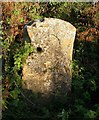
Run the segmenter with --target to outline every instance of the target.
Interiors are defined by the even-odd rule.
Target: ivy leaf
[[[10,94],[13,99],[17,99],[19,94],[20,94],[20,90],[15,88],[14,90],[10,92]]]

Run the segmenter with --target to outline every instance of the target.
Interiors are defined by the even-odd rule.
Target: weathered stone
[[[71,82],[72,76],[71,65],[72,57],[73,45],[75,37],[76,30],[75,27],[68,22],[59,19],[51,18],[46,18],[43,20],[39,20],[32,22],[26,26],[25,27],[25,32],[27,31],[28,34],[31,41],[31,45],[34,46],[35,50],[31,55],[30,54],[26,60],[26,64],[23,65],[23,88],[28,90],[32,90],[34,94],[35,93],[41,93],[40,98],[38,98],[38,102],[41,97],[47,97],[49,98],[51,96],[61,96],[62,98],[70,91],[71,87]],[[26,37],[26,41],[28,42],[28,40]]]

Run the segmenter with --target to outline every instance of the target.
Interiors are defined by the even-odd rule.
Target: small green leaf
[[[19,93],[20,95],[20,90],[19,90],[15,88],[14,90],[10,92],[11,97],[14,99],[18,98]]]

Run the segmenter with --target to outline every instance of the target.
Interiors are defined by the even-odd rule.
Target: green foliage
[[[91,110],[88,110],[86,114],[85,115],[86,120],[91,119],[89,120],[94,120],[96,117],[96,112]]]
[[[11,22],[10,18],[8,16],[7,19],[6,19],[8,24],[12,23]]]
[[[17,99],[19,94],[20,94],[20,90],[17,88],[16,88],[10,92],[10,94],[13,99]]]
[[[19,118],[34,119],[67,120],[98,120],[99,116],[99,99],[98,95],[99,91],[99,70],[98,66],[99,56],[98,54],[99,50],[99,46],[97,37],[97,32],[98,24],[96,24],[98,19],[99,14],[94,12],[95,13],[91,13],[90,8],[93,12],[93,9],[91,5],[91,3],[75,2],[76,3],[68,2],[56,2],[52,1],[44,3],[25,3],[27,2],[21,3],[17,3],[13,6],[16,8],[11,11],[12,16],[13,15],[12,19],[10,19],[9,14],[6,13],[6,17],[8,15],[3,23],[11,27],[11,23],[15,23],[14,14],[15,16],[20,16],[19,19],[19,24],[23,24],[28,21],[40,18],[41,17],[48,17],[59,18],[67,21],[73,24],[77,29],[77,34],[74,46],[73,54],[72,71],[72,86],[71,95],[66,98],[70,100],[69,101],[68,105],[63,105],[65,106],[58,105],[57,110],[52,106],[49,108],[38,108],[37,107],[36,112],[32,106],[29,102],[25,103],[27,98],[23,99],[21,86],[22,82],[22,67],[25,62],[28,55],[35,51],[35,49],[28,43],[24,45],[22,39],[18,42],[13,34],[17,31],[13,31],[11,36],[4,31],[0,31],[0,34],[4,35],[4,39],[0,36],[1,41],[2,39],[2,44],[3,60],[3,89],[2,87],[3,95],[3,99],[2,103],[4,112],[3,113],[4,119],[10,119],[8,118],[17,119]],[[90,41],[89,36],[93,37],[93,41]],[[87,35],[85,31],[89,32],[88,31],[88,29],[91,29],[91,32],[87,33]],[[94,26],[95,26],[97,27],[95,29]],[[24,14],[22,17],[22,13]],[[80,33],[84,33],[80,35]],[[86,38],[88,38],[88,42],[87,40]],[[94,29],[92,32],[93,27]],[[91,35],[88,34],[90,33]]]
[[[20,22],[23,23],[24,23],[25,19],[24,21],[24,18],[21,18]]]
[[[5,69],[4,67],[6,74],[9,74],[8,77],[10,80],[10,85],[11,83],[10,88],[10,97],[15,101],[19,99],[19,97],[21,90],[20,90],[22,79],[21,80],[21,75],[19,73],[20,69],[21,71],[22,66],[25,62],[26,59],[28,55],[32,53],[34,50],[34,48],[28,43],[27,43],[22,47],[19,46],[18,50],[17,48],[16,51],[15,50],[13,58],[14,60],[14,66],[9,66],[8,67],[9,63],[8,61],[5,63]],[[10,38],[12,37],[9,37],[11,40],[8,39],[3,42],[2,47],[3,45],[3,51],[6,53],[4,54],[8,54],[8,52],[12,52],[12,49],[10,49],[11,47],[9,45],[12,39]],[[7,108],[7,104],[9,104],[7,101],[7,99],[3,99],[3,108]],[[8,57],[10,56],[5,57],[7,56],[5,55],[4,59],[7,60],[8,60]]]
[[[21,51],[16,52],[16,54],[14,56],[14,66],[15,64],[14,69],[16,68],[17,70],[21,70],[20,69],[22,66],[23,62],[25,62],[25,60],[29,54],[33,52],[34,50],[33,46],[32,48],[31,45],[29,43],[27,44],[23,47],[19,50]]]
[[[20,74],[17,73],[21,70],[22,66],[25,62],[25,61],[29,54],[33,52],[34,50],[34,49],[29,43],[23,46],[23,47],[18,50],[20,51],[17,51],[13,58],[14,58],[14,65],[11,72],[13,73],[13,77],[11,77],[12,84],[13,82],[17,88],[17,89],[12,90],[13,95],[12,93],[11,95],[14,99],[16,95],[17,98],[19,93],[18,91],[18,87],[22,86],[21,85],[22,80]]]
[[[19,15],[20,13],[20,11],[18,10],[12,10],[12,14]]]
[[[60,114],[59,112],[58,118],[61,118],[61,120],[68,120],[69,116],[69,112],[65,111],[65,110],[64,108]]]
[[[96,15],[97,20],[99,20],[99,12],[97,12]]]

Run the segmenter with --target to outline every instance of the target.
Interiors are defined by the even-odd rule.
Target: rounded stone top
[[[61,47],[64,54],[68,54],[70,57],[71,60],[72,58],[73,43],[74,41],[76,32],[76,28],[70,23],[66,21],[60,19],[54,18],[43,18],[39,19],[32,21],[25,26],[26,29],[29,37],[30,39],[31,44],[35,46],[35,47],[39,47],[42,46],[42,44],[44,48],[47,48],[48,41],[50,41],[51,44],[55,44],[54,43],[54,40],[57,39],[57,43],[59,43]],[[27,39],[26,41],[28,41]],[[58,45],[54,45],[56,46]],[[56,41],[55,43],[56,44]],[[39,46],[38,45],[39,43]]]

